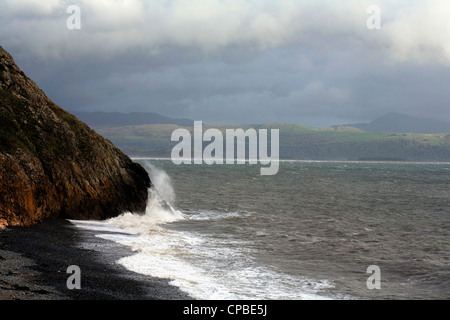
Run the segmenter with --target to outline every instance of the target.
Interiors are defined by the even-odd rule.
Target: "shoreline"
[[[121,258],[135,254],[130,249],[117,243],[96,237],[96,232],[87,230],[80,231],[67,220],[57,219],[50,219],[29,227],[8,227],[0,231],[0,300],[176,300],[193,300],[190,296],[170,284],[168,279],[155,278],[135,273],[116,263]],[[81,273],[81,289],[67,289],[67,280],[72,274],[67,272],[67,268],[71,265],[79,266]]]

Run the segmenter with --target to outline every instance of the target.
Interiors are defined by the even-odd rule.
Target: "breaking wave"
[[[173,203],[175,203],[175,193],[170,178],[166,172],[145,161],[144,166],[151,176],[152,186],[148,192],[148,198],[146,208],[144,214],[138,214],[130,212],[126,212],[117,217],[108,220],[109,223],[114,226],[127,229],[136,232],[134,233],[144,234],[150,230],[155,229],[160,224],[181,220],[187,217],[180,211],[173,207]]]
[[[153,184],[149,191],[147,206],[144,214],[128,212],[106,221],[74,222],[78,227],[98,231],[97,237],[128,246],[134,251],[133,255],[121,258],[117,262],[129,270],[149,276],[168,279],[170,283],[197,299],[330,299],[320,294],[322,290],[333,286],[328,280],[312,280],[305,277],[293,277],[257,263],[252,257],[252,248],[244,241],[226,238],[219,234],[210,235],[197,232],[196,228],[215,225],[233,218],[238,225],[240,219],[250,218],[252,213],[215,211],[207,210],[182,212],[175,208],[176,197],[170,177],[165,171],[147,162],[143,162],[144,166],[149,173]],[[187,230],[173,229],[166,224],[174,222],[188,223]]]

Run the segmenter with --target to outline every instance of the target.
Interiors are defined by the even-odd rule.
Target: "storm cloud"
[[[386,1],[307,1],[283,0],[279,1],[217,0],[164,1],[124,0],[59,0],[35,1],[0,0],[0,44],[13,55],[17,63],[56,103],[69,110],[100,111],[148,111],[174,117],[185,117],[210,123],[231,123],[250,124],[268,122],[285,122],[319,126],[366,121],[392,111],[423,117],[450,121],[448,84],[450,79],[450,4],[446,0]],[[66,27],[68,5],[78,5],[81,13],[81,30],[71,30]],[[367,22],[371,17],[370,5],[380,8],[381,29],[368,29]]]

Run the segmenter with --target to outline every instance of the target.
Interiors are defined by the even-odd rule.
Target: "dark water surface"
[[[159,226],[158,230],[151,228],[140,231],[129,239],[120,238],[110,239],[131,245],[138,254],[120,262],[126,267],[141,273],[173,279],[173,283],[195,298],[206,299],[248,298],[261,299],[449,299],[450,293],[450,163],[341,162],[282,161],[277,176],[260,176],[260,165],[175,165],[169,160],[142,160],[137,160],[147,166],[160,194],[171,193],[169,201],[185,217]],[[381,288],[370,290],[366,283],[369,275],[367,267],[377,265],[381,271]],[[142,226],[148,222],[136,218],[134,222],[114,221],[122,228]]]

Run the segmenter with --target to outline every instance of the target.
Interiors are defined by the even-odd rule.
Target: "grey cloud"
[[[446,86],[449,79],[447,55],[449,44],[438,34],[433,33],[445,20],[436,10],[450,6],[445,1],[412,1],[408,10],[385,1],[348,1],[346,6],[327,1],[245,2],[192,1],[190,7],[177,0],[162,6],[158,2],[124,1],[74,1],[82,7],[82,30],[70,31],[65,28],[66,13],[64,7],[68,2],[54,0],[45,4],[31,0],[19,1],[0,0],[3,10],[0,14],[3,23],[0,34],[1,45],[11,52],[24,71],[37,82],[54,101],[67,109],[114,111],[152,111],[175,117],[187,117],[211,123],[240,123],[289,122],[318,126],[370,120],[385,113],[395,111],[423,117],[430,116],[450,121],[449,96]],[[385,13],[382,30],[370,31],[365,26],[367,4],[379,4]],[[436,15],[434,22],[425,20]],[[408,32],[401,34],[406,25]]]

